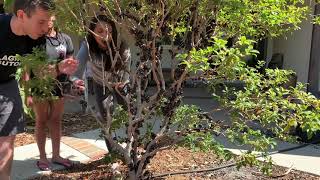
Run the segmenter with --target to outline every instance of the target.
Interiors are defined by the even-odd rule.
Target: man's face
[[[44,10],[40,8],[36,8],[35,11],[31,12],[30,16],[27,15],[24,11],[20,10],[17,13],[17,15],[19,19],[22,23],[22,27],[25,34],[29,36],[29,37],[33,39],[37,39],[42,36],[46,34],[48,31],[48,27],[49,29],[48,23],[50,19],[51,15],[49,11]]]

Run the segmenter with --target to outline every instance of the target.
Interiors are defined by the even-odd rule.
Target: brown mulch
[[[28,132],[23,133],[16,135],[16,138],[14,144],[15,147],[21,146],[29,144],[35,143],[35,139],[34,134],[28,131]]]
[[[183,171],[205,169],[219,167],[233,163],[232,161],[229,162],[223,161],[214,154],[210,153],[196,152],[191,151],[191,150],[180,147],[176,149],[171,149],[158,153],[152,160],[149,169],[156,174],[160,174],[170,172]],[[304,172],[293,170],[289,173],[285,175],[289,168],[274,166],[272,175],[270,176],[263,175],[259,170],[254,167],[244,167],[239,170],[234,166],[232,167],[226,168],[215,171],[212,171],[182,175],[167,176],[165,179],[170,180],[188,180],[192,179],[197,180],[199,179],[204,180],[214,179],[221,180],[232,180],[236,179],[257,180],[255,179],[264,180],[274,179],[281,180],[305,179],[312,180],[319,180],[320,176],[312,175]]]
[[[75,113],[68,113],[64,114],[62,124],[62,134],[65,135],[71,135],[71,134],[83,132],[93,130],[99,128],[99,126],[94,118],[91,114]]]
[[[163,173],[170,172],[191,170],[198,169],[202,169],[221,166],[232,162],[223,162],[213,154],[200,152],[193,152],[187,149],[179,147],[180,148],[174,148],[160,152],[153,158],[147,168],[156,175]],[[172,180],[236,180],[244,180],[242,179],[251,180],[294,180],[298,179],[305,180],[305,179],[312,180],[320,180],[319,176],[312,175],[301,171],[291,170],[289,174],[285,174],[288,169],[283,167],[274,166],[272,176],[268,176],[262,175],[255,167],[249,167],[241,168],[239,171],[234,167],[225,168],[217,171],[179,175],[167,176],[161,179]],[[103,159],[87,164],[82,164],[70,170],[56,171],[49,175],[44,175],[35,179],[37,180],[72,179],[84,179],[88,180],[105,179],[112,179],[112,176],[110,172],[110,168]],[[123,170],[124,166],[120,169]]]
[[[63,115],[62,124],[62,135],[65,136],[73,134],[87,131],[99,128],[99,127],[94,118],[94,117],[89,114],[77,113],[66,113]],[[27,123],[27,131],[24,133],[18,134],[16,137],[15,143],[15,147],[21,146],[29,144],[35,143],[34,128],[35,124],[34,120],[28,118]]]
[[[60,179],[64,180],[85,179],[90,179],[94,180],[99,179],[111,179],[112,175],[110,172],[110,170],[109,166],[104,163],[104,160],[97,160],[99,161],[92,162],[88,164],[80,164],[69,170],[64,170],[52,172],[51,174],[47,175],[43,175],[39,177],[33,178],[31,179],[34,180],[51,180]]]

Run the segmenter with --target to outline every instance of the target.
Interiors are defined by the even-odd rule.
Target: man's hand
[[[58,63],[58,68],[59,72],[64,74],[71,75],[75,73],[77,69],[79,63],[78,62],[78,61],[73,58],[68,58],[66,59],[65,59]]]

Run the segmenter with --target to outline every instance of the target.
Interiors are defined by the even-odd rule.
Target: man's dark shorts
[[[12,80],[10,81],[5,83],[1,83],[0,86],[0,136],[9,136],[24,132],[25,127],[25,123],[23,113],[22,101],[20,95],[18,85],[16,80]]]

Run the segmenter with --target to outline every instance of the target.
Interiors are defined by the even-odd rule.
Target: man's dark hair
[[[20,10],[22,10],[30,17],[32,13],[37,9],[35,8],[40,8],[44,10],[52,10],[55,8],[54,1],[52,0],[15,0],[14,4],[13,9],[14,14],[17,15],[17,11]]]

